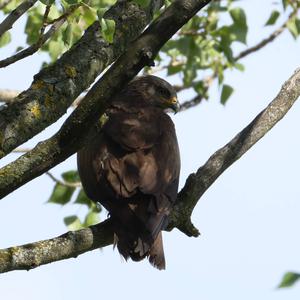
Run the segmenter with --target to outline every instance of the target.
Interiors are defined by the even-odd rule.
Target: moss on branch
[[[36,75],[29,89],[23,92],[9,105],[0,111],[0,158],[11,152],[15,148],[35,135],[60,118],[78,95],[89,87],[98,75],[119,56],[120,56],[131,42],[138,37],[152,18],[155,7],[159,7],[163,4],[161,0],[152,0],[149,6],[145,8],[140,7],[132,1],[126,1],[120,0],[105,14],[106,18],[113,19],[116,23],[116,29],[114,39],[114,43],[108,44],[102,37],[98,21],[88,28],[80,40],[58,60],[52,65],[44,69]],[[39,113],[35,114],[38,109]]]
[[[156,19],[139,38],[135,40],[125,52],[90,90],[79,105],[65,122],[62,127],[54,136],[47,140],[38,144],[33,150],[26,153],[15,161],[0,169],[0,199],[7,195],[27,182],[47,171],[73,154],[80,148],[87,138],[87,134],[107,108],[110,99],[146,65],[152,64],[154,57],[162,46],[166,42],[193,16],[211,0],[194,1],[192,0],[177,0]]]
[[[279,93],[271,103],[245,128],[227,144],[212,155],[204,166],[200,167],[195,174],[191,174],[188,178],[185,185],[178,195],[178,198],[170,216],[168,231],[177,228],[189,236],[198,236],[199,232],[191,222],[191,214],[196,204],[204,193],[225,170],[245,153],[274,126],[277,122],[281,120],[296,101],[300,94],[300,68],[292,76],[283,86]],[[101,223],[79,231],[66,233],[61,236],[51,239],[16,247],[0,250],[0,272],[24,269],[28,270],[48,263],[77,256],[85,252],[89,251],[112,244],[113,240],[113,233],[110,221],[109,219]]]

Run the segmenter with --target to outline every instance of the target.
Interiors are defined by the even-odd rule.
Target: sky
[[[177,230],[164,234],[164,245],[168,270],[159,272],[146,261],[138,263],[123,263],[118,253],[109,247],[84,254],[76,258],[54,263],[29,271],[15,271],[0,275],[0,297],[7,300],[98,299],[149,299],[166,297],[170,299],[209,300],[226,299],[237,300],[241,299],[288,300],[299,299],[300,284],[290,289],[278,290],[276,287],[286,271],[300,271],[300,241],[298,237],[300,225],[300,187],[299,183],[300,149],[298,130],[300,103],[296,103],[285,118],[237,162],[224,173],[203,196],[194,210],[192,220],[201,233],[200,238],[189,238]],[[226,71],[226,83],[235,87],[235,92],[224,107],[219,103],[220,93],[217,86],[212,87],[209,100],[191,110],[172,116],[177,132],[181,154],[182,166],[180,181],[181,188],[189,174],[197,170],[216,150],[224,145],[254,118],[276,95],[282,85],[300,65],[299,40],[295,42],[289,33],[285,33],[272,44],[243,60],[246,72]],[[64,216],[75,213],[84,216],[85,208],[74,205],[64,207],[46,204],[53,187],[52,180],[43,174],[0,201],[0,248],[4,248],[58,236],[67,230],[62,221]],[[0,71],[0,87],[21,90],[28,87],[45,56],[37,55]],[[270,0],[264,0],[264,7],[259,0],[240,2],[247,11],[249,29],[248,46],[252,45],[270,33],[270,29],[262,27],[270,13]],[[32,147],[40,140],[51,136],[61,125],[64,118],[25,144]],[[58,176],[65,170],[76,168],[74,155],[51,171]],[[16,158],[16,153],[0,161],[0,166]],[[8,55],[8,50],[0,48],[1,57]],[[18,34],[22,28],[21,24],[12,31]]]

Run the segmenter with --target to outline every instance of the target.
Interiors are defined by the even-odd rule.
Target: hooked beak
[[[180,105],[176,96],[171,97],[167,102],[168,106],[168,107],[172,109],[173,110],[175,114],[180,110]]]

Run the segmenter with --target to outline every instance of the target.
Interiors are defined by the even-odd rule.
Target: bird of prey
[[[159,269],[165,269],[165,261],[161,231],[166,228],[169,214],[177,196],[180,167],[180,156],[176,134],[173,122],[166,112],[167,108],[175,111],[179,108],[175,89],[166,81],[158,77],[149,75],[135,78],[121,91],[112,99],[109,107],[106,112],[108,119],[96,136],[77,153],[78,169],[84,189],[89,198],[96,202],[100,202],[108,211],[112,222],[115,236],[115,242],[120,253],[126,260],[130,257],[133,261],[139,261],[147,257],[152,265]]]

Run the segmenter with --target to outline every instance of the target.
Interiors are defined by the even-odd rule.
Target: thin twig
[[[81,182],[73,182],[75,183],[63,181],[55,177],[51,172],[47,171],[47,172],[44,173],[49,176],[54,182],[63,186],[69,187],[73,188],[82,187],[82,186]]]
[[[236,62],[245,57],[261,49],[269,44],[277,38],[287,27],[288,22],[297,14],[298,10],[296,10],[291,13],[286,21],[268,37],[255,45],[247,49],[242,51],[232,59]],[[200,82],[202,81],[206,82],[210,82],[210,84],[206,86],[205,92],[207,92],[209,87],[214,79],[217,78],[217,74],[218,73],[214,72],[215,73],[207,77],[202,80],[195,81],[190,84],[189,86],[185,86],[181,85],[175,86],[176,91],[179,92],[186,89],[190,88],[196,85]],[[197,95],[191,99],[186,101],[181,104],[181,109],[179,110],[183,111],[193,107],[197,105],[202,102],[204,96],[199,94]],[[223,70],[228,69],[226,68],[228,67],[224,66]]]
[[[45,31],[47,25],[47,21],[49,13],[50,13],[51,5],[47,5],[45,9],[45,12],[44,12],[42,24],[40,30],[40,38],[39,38],[40,40],[43,35]]]
[[[7,31],[12,28],[13,24],[28,10],[38,1],[36,0],[28,0],[24,1],[14,10],[6,17],[0,25],[0,37]]]
[[[276,39],[280,34],[284,32],[284,31],[287,27],[288,22],[297,15],[298,10],[296,10],[291,13],[286,21],[277,29],[272,33],[271,32],[270,36],[264,39],[260,42],[254,46],[251,47],[243,51],[242,51],[236,56],[234,58],[235,61],[239,61],[238,60],[243,58],[250,54],[259,50],[267,45]]]
[[[45,13],[44,13],[42,25],[40,29],[40,36],[37,42],[25,49],[19,52],[12,56],[0,61],[0,68],[6,67],[7,66],[33,54],[38,51],[45,42],[54,35],[63,24],[66,21],[67,17],[71,15],[77,8],[81,6],[80,4],[72,6],[67,12],[66,11],[63,15],[56,19],[50,22],[48,21],[47,20],[50,10],[51,6],[46,6]],[[48,24],[52,24],[51,28],[45,33],[44,32]]]
[[[300,94],[300,68],[289,78],[273,101],[246,127],[228,143],[212,155],[205,164],[194,173],[189,176],[183,188],[178,195],[178,198],[172,211],[170,217],[169,230],[177,228],[189,236],[198,236],[199,232],[193,225],[190,220],[191,214],[195,206],[201,197],[222,173],[244,154],[266,134],[276,123],[282,119],[296,101]],[[29,270],[36,267],[53,262],[74,257],[84,253],[98,248],[107,246],[113,244],[113,230],[111,222],[110,219],[88,228],[77,231],[71,231],[57,237],[50,239],[33,243],[0,250],[0,273],[16,270]]]
[[[53,20],[48,20],[44,23],[48,26],[49,25],[51,25],[63,19],[65,19],[69,16],[78,8],[83,5],[82,3],[78,3],[78,4],[73,5],[63,14],[57,18]]]
[[[98,121],[110,104],[111,99],[146,65],[152,64],[153,59],[165,42],[169,40],[176,32],[180,28],[202,8],[212,0],[203,0],[199,1],[189,0],[176,0],[151,24],[143,34],[132,43],[125,53],[118,58],[112,66],[93,86],[89,91],[76,109],[66,120],[58,132],[48,139],[37,144],[32,150],[0,169],[0,197],[1,199],[27,182],[51,169],[81,148],[88,138],[95,133],[95,126],[100,125]],[[63,83],[60,88],[65,86]],[[41,118],[37,119],[40,123]]]
[[[46,33],[42,35],[36,43],[21,51],[12,56],[0,61],[0,68],[3,68],[7,66],[33,54],[38,51],[43,44],[62,26],[65,21],[65,19],[61,20],[60,20],[54,24],[52,26]]]
[[[201,103],[205,97],[204,95],[206,95],[214,80],[216,76],[217,76],[215,72],[213,74],[203,79],[203,83],[204,87],[203,90],[203,94],[199,94],[199,93],[191,99],[184,102],[180,104],[180,111],[184,111],[197,105]],[[184,88],[183,86],[182,86],[175,86],[176,91],[179,92],[185,89]]]
[[[75,183],[64,181],[66,180],[61,180],[55,177],[51,172],[48,171],[44,173],[49,176],[54,182],[64,186],[73,188],[82,187],[82,186],[81,182],[73,182]],[[16,148],[16,149],[11,152],[13,153],[26,153],[32,150],[31,148]]]

